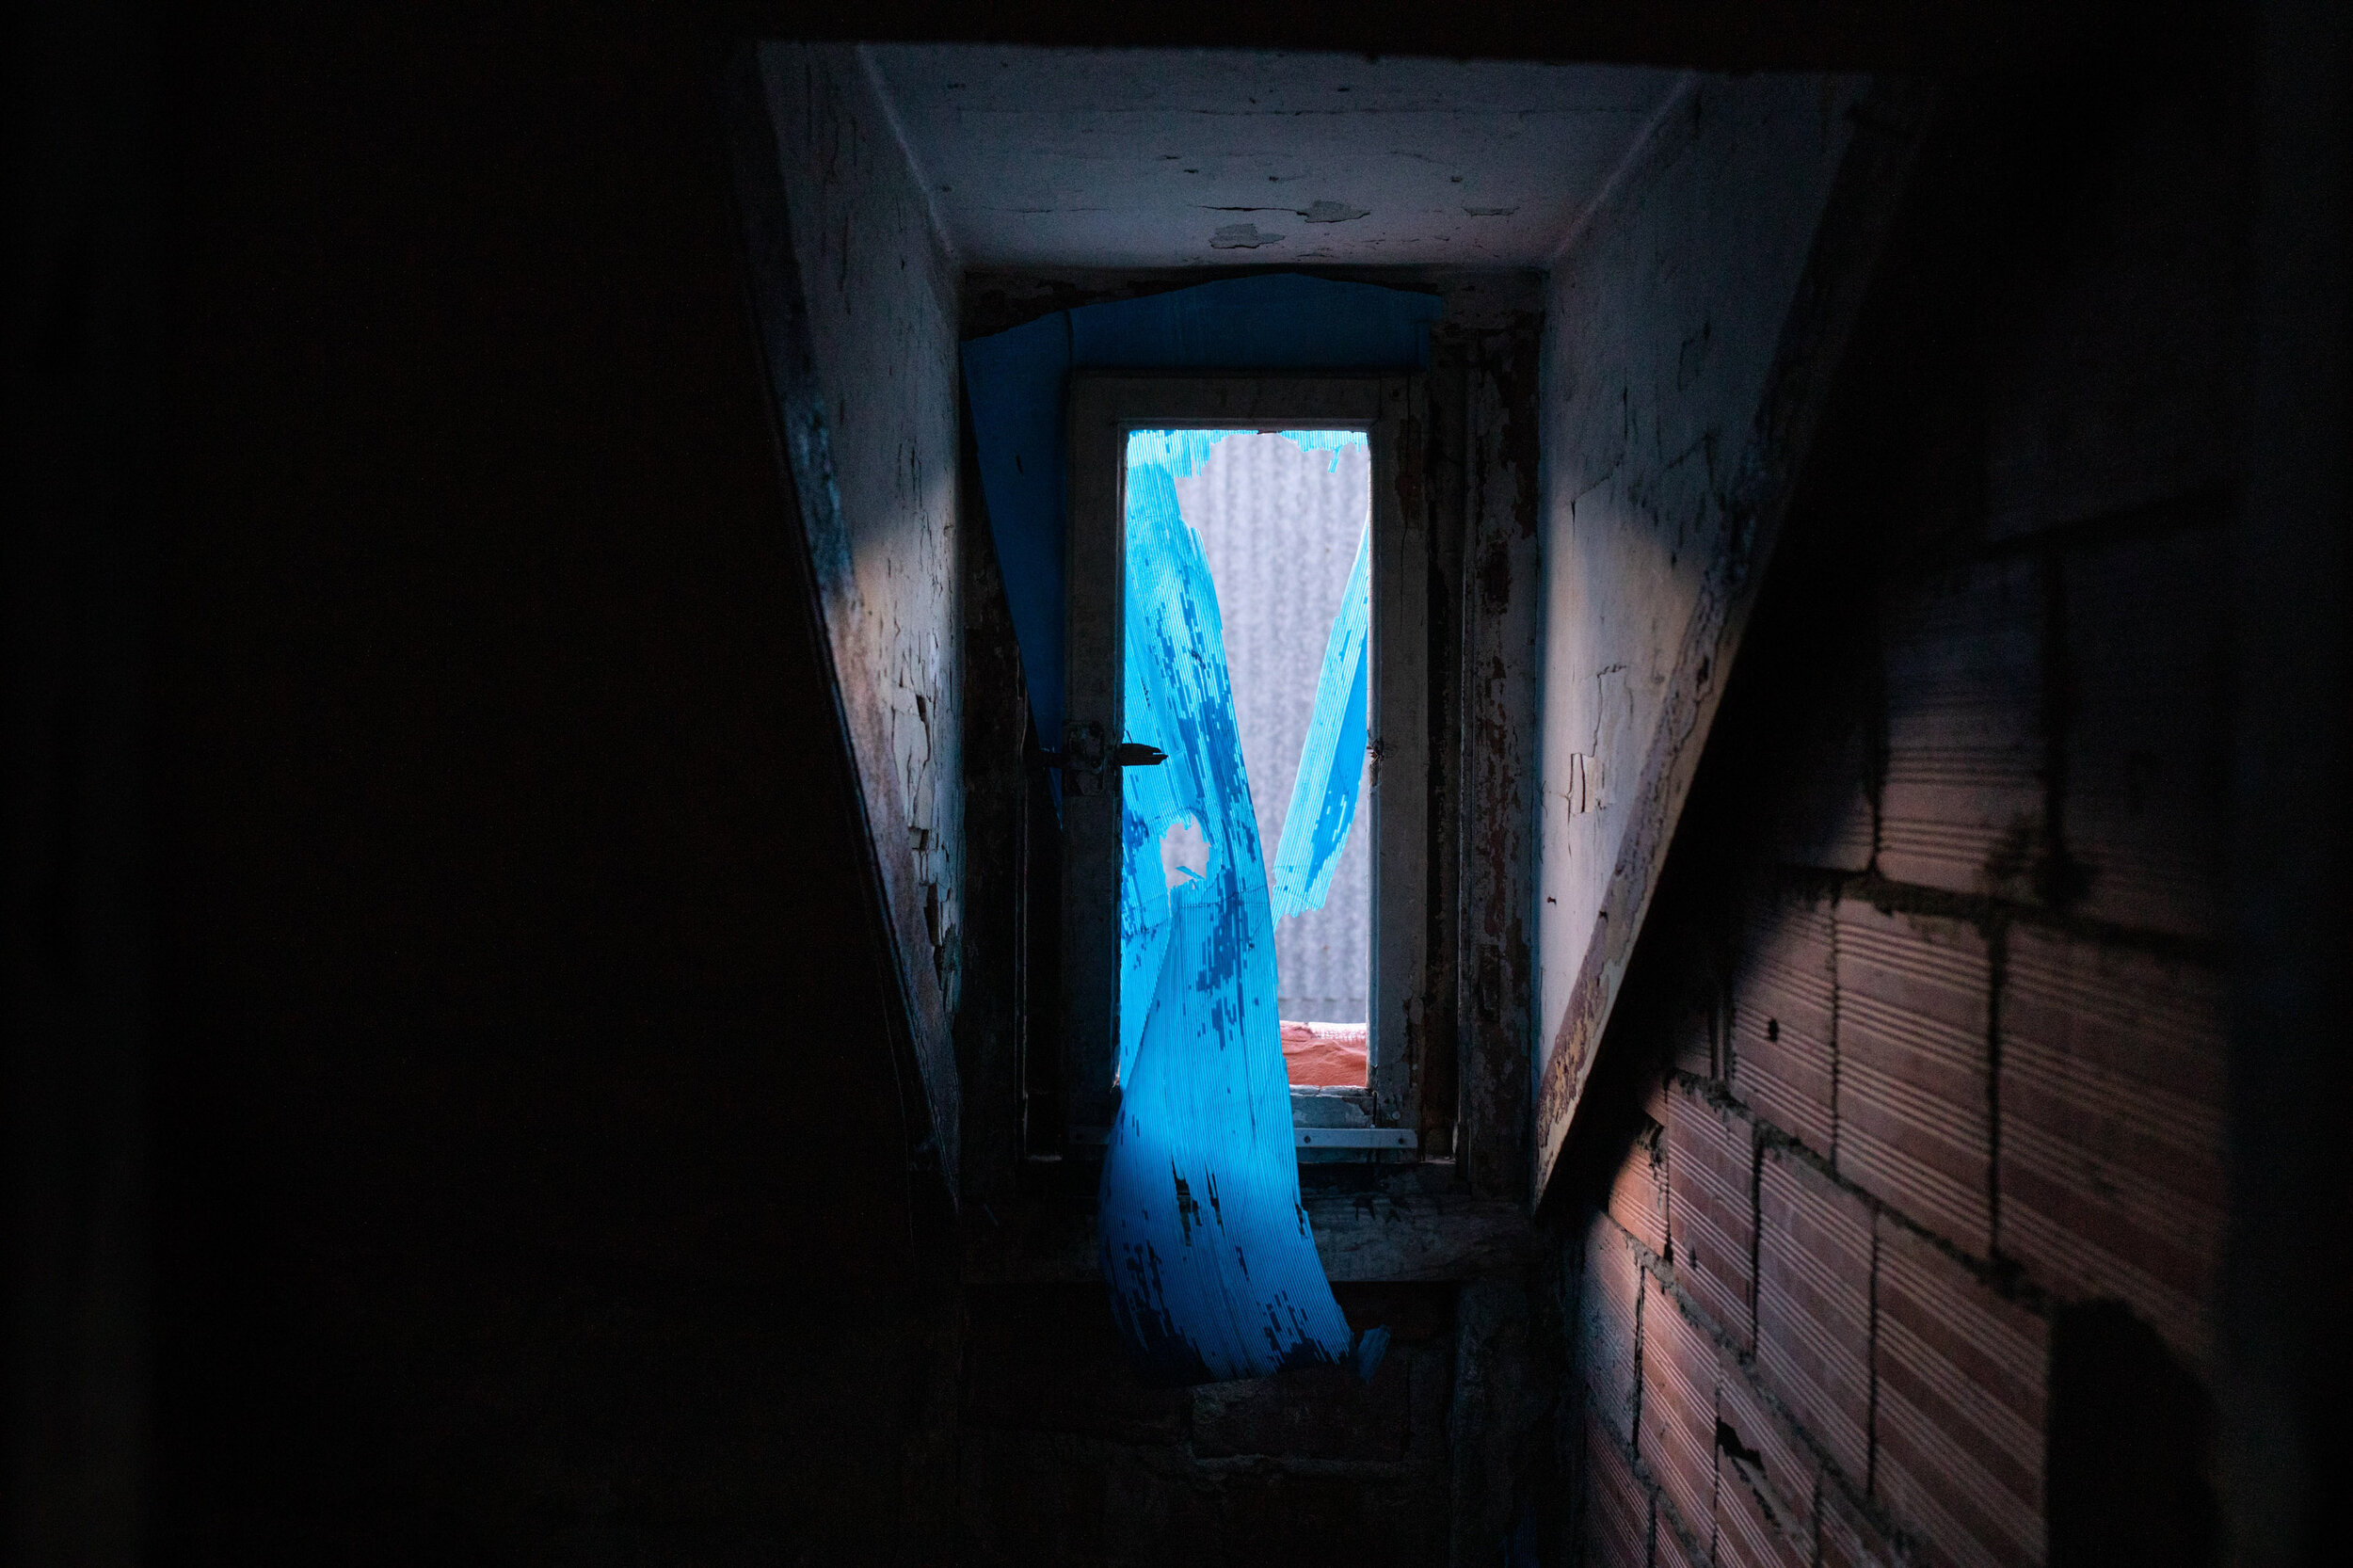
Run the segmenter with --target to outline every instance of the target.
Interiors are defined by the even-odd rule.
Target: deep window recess
[[[1426,640],[1417,608],[1426,596],[1427,526],[1420,508],[1418,385],[1412,376],[1153,376],[1126,373],[1072,378],[1064,823],[1065,1078],[1074,1142],[1098,1141],[1110,1122],[1124,1063],[1131,1060],[1158,966],[1151,907],[1173,897],[1220,847],[1221,827],[1181,808],[1151,769],[1163,744],[1125,661],[1134,595],[1176,592],[1202,600],[1190,612],[1218,616],[1231,683],[1230,714],[1247,781],[1228,824],[1258,840],[1273,917],[1274,982],[1301,1159],[1410,1158],[1416,1097],[1404,1028],[1409,999],[1420,994],[1426,936]],[[1152,519],[1168,512],[1207,574],[1177,588],[1139,583],[1129,568],[1150,559]],[[1157,855],[1126,843],[1122,836],[1149,836]]]

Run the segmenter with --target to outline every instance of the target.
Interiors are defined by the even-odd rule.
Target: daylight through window
[[[1280,432],[1139,431],[1129,441],[1128,465],[1158,463],[1176,444],[1195,450],[1192,463],[1177,463],[1173,485],[1183,521],[1198,537],[1214,588],[1238,733],[1273,910],[1278,1006],[1288,1074],[1295,1086],[1365,1086],[1373,921],[1369,836],[1361,824],[1366,794],[1366,703],[1370,664],[1369,579],[1370,452],[1363,431],[1292,430]],[[1161,827],[1158,872],[1175,888],[1198,872],[1198,826],[1174,821]],[[1149,790],[1152,779],[1132,776],[1130,790]]]

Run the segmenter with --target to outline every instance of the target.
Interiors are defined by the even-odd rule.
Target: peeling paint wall
[[[1663,114],[1611,196],[1573,238],[1552,277],[1542,376],[1544,636],[1538,894],[1538,1169],[1559,1146],[1585,1063],[1546,1073],[1564,1038],[1581,1053],[1615,991],[1673,817],[1673,800],[1705,735],[1728,600],[1739,592],[1756,521],[1749,488],[1773,445],[1767,407],[1820,219],[1854,133],[1860,81],[1813,76],[1695,79]]]
[[[952,1140],[956,1092],[949,1033],[959,987],[963,838],[956,491],[958,449],[956,272],[916,171],[858,48],[769,43],[760,56],[775,126],[815,376],[815,400],[830,457],[831,506],[803,496],[825,618],[932,1106],[938,1136]]]

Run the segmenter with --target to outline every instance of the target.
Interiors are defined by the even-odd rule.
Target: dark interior
[[[651,7],[29,8],[14,56],[5,472],[8,1282],[5,1556],[30,1563],[2288,1563],[2324,1559],[2346,1378],[2345,724],[2348,21],[2339,7],[1883,6],[960,8],[752,3]],[[963,862],[951,1008],[925,1016],[841,693],[770,354],[774,279],[747,245],[735,89],[754,40],[1327,49],[1373,55],[1869,75],[1912,93],[1917,140],[1847,255],[1839,190],[1812,255],[1851,325],[1801,363],[1770,559],[1703,735],[1574,1118],[1545,1154],[1534,936],[1448,921],[1431,947],[1440,1012],[1417,1092],[1424,1161],[1303,1166],[1317,1215],[1433,1213],[1446,1259],[1333,1277],[1350,1322],[1395,1336],[1369,1384],[1334,1368],[1170,1391],[1135,1378],[1087,1259],[1091,1167],[1056,1143],[1053,1067],[1052,822],[989,531],[960,523],[952,547]],[[1493,544],[1459,511],[1433,551],[1434,907],[1473,909],[1491,816],[1467,649],[1535,584],[1544,275],[1345,264],[1304,270],[1446,293],[1432,370],[1447,460],[1515,475]],[[954,336],[1287,263],[1226,250],[1187,268],[958,267]],[[1902,857],[2000,792],[2014,827],[1963,885]],[[978,518],[968,408],[954,431],[958,517]],[[1791,1009],[1820,950],[1822,1025]]]

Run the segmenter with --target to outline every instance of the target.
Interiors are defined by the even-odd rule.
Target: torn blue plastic
[[[1306,452],[1328,451],[1334,455],[1325,472],[1337,472],[1338,469],[1338,455],[1346,450],[1362,449],[1368,445],[1369,437],[1362,431],[1331,429],[1304,429],[1278,432],[1282,437]]]
[[[1122,880],[1121,1043],[1114,1081],[1125,1083],[1133,1062],[1166,942],[1166,895],[1147,869],[1154,853],[1162,856],[1164,877],[1180,875],[1185,860],[1162,838],[1172,824],[1188,818],[1201,830],[1190,808],[1166,795],[1169,774],[1163,769],[1128,771],[1123,819],[1127,862]],[[1128,448],[1129,496],[1128,588],[1131,617],[1137,592],[1136,488],[1168,486],[1165,505],[1176,517],[1174,479],[1197,472],[1215,444],[1239,431],[1135,432]],[[1323,735],[1324,753],[1337,744],[1360,760],[1364,749],[1363,647],[1369,613],[1369,563],[1361,542],[1356,563],[1320,679],[1317,705],[1304,757],[1317,758],[1319,728],[1345,723],[1342,697],[1326,696],[1334,680],[1335,655],[1352,625],[1358,660],[1353,734]],[[1337,835],[1303,836],[1303,843],[1332,841],[1320,869],[1302,871],[1299,884],[1314,883],[1313,901],[1286,910],[1278,880],[1273,891],[1275,917],[1322,905],[1354,808],[1359,770],[1348,776],[1344,803],[1310,805],[1309,816],[1320,821],[1337,817]],[[1156,684],[1139,680],[1131,618],[1125,696],[1127,735],[1165,746],[1157,737],[1170,728],[1159,708]],[[1346,430],[1288,430],[1279,434],[1305,451],[1331,451],[1336,471],[1339,452],[1367,445],[1365,433]],[[1174,584],[1161,562],[1143,568],[1158,576],[1143,592],[1193,591]],[[1324,776],[1337,773],[1327,757],[1317,776],[1316,794],[1329,796]],[[1215,613],[1214,584],[1202,567],[1209,612]],[[1219,664],[1224,669],[1222,623],[1212,633]],[[1304,792],[1295,789],[1291,812],[1297,817]],[[1282,843],[1290,845],[1293,830],[1287,819]],[[1197,536],[1179,521],[1197,554]],[[1143,502],[1153,508],[1162,504],[1157,493]],[[1231,713],[1230,688],[1224,701]],[[1251,839],[1258,841],[1253,816]]]
[[[1124,770],[1120,1106],[1109,1142],[1099,1195],[1098,1230],[1115,1316],[1148,1378],[1176,1384],[1254,1377],[1309,1363],[1348,1365],[1369,1377],[1387,1337],[1378,1330],[1356,1341],[1329,1288],[1300,1196],[1289,1093],[1276,1015],[1273,916],[1234,711],[1215,588],[1198,537],[1180,516],[1174,479],[1192,472],[1225,432],[1144,432],[1133,433],[1128,449],[1125,694],[1128,734],[1162,748],[1164,764]]]
[[[1047,747],[1059,746],[1063,723],[1065,506],[1064,400],[1068,375],[1073,368],[1332,370],[1423,369],[1429,362],[1429,331],[1443,309],[1437,296],[1284,274],[1228,280],[1146,296],[1059,312],[962,346],[983,489],[1037,731]]]
[[[1369,628],[1369,526],[1363,536],[1320,671],[1317,695],[1273,870],[1271,903],[1277,920],[1323,907],[1357,809],[1367,747]]]

